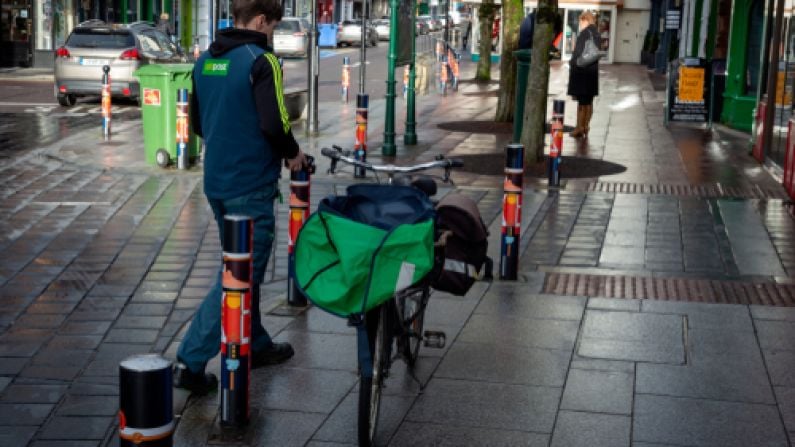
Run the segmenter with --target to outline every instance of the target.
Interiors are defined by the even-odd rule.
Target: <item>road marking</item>
[[[54,106],[54,103],[34,103],[26,102],[22,103],[18,102],[0,102],[0,107],[8,106],[9,107],[17,107],[21,106],[28,107],[39,107]]]

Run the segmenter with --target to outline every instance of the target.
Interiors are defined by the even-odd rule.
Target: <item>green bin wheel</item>
[[[156,153],[156,162],[159,167],[164,168],[168,166],[170,162],[170,157],[167,151],[163,149],[158,149]]]

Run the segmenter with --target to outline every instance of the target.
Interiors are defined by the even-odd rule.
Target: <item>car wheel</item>
[[[74,94],[58,94],[57,96],[57,100],[60,105],[64,107],[69,107],[74,106],[76,102],[76,98]]]
[[[170,158],[168,152],[163,149],[158,149],[155,155],[156,162],[159,167],[164,168],[168,166],[170,162]]]

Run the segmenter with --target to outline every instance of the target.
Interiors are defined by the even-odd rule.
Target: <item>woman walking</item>
[[[595,24],[595,16],[589,11],[584,11],[579,18],[579,28],[580,32],[577,38],[570,62],[570,74],[567,94],[573,97],[578,103],[576,128],[571,132],[571,136],[577,138],[587,136],[589,130],[589,125],[593,110],[593,98],[599,94],[599,81],[598,58],[590,63],[582,58],[586,45],[589,40],[593,42],[595,49],[600,49],[600,36]]]

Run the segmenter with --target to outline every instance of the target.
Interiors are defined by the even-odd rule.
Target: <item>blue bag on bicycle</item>
[[[328,196],[320,202],[317,210],[302,227],[295,244],[296,283],[306,296],[317,306],[329,312],[345,317],[366,312],[394,296],[396,292],[417,284],[432,270],[434,262],[434,206],[421,190],[407,186],[370,184],[360,184],[347,187],[345,196]]]

